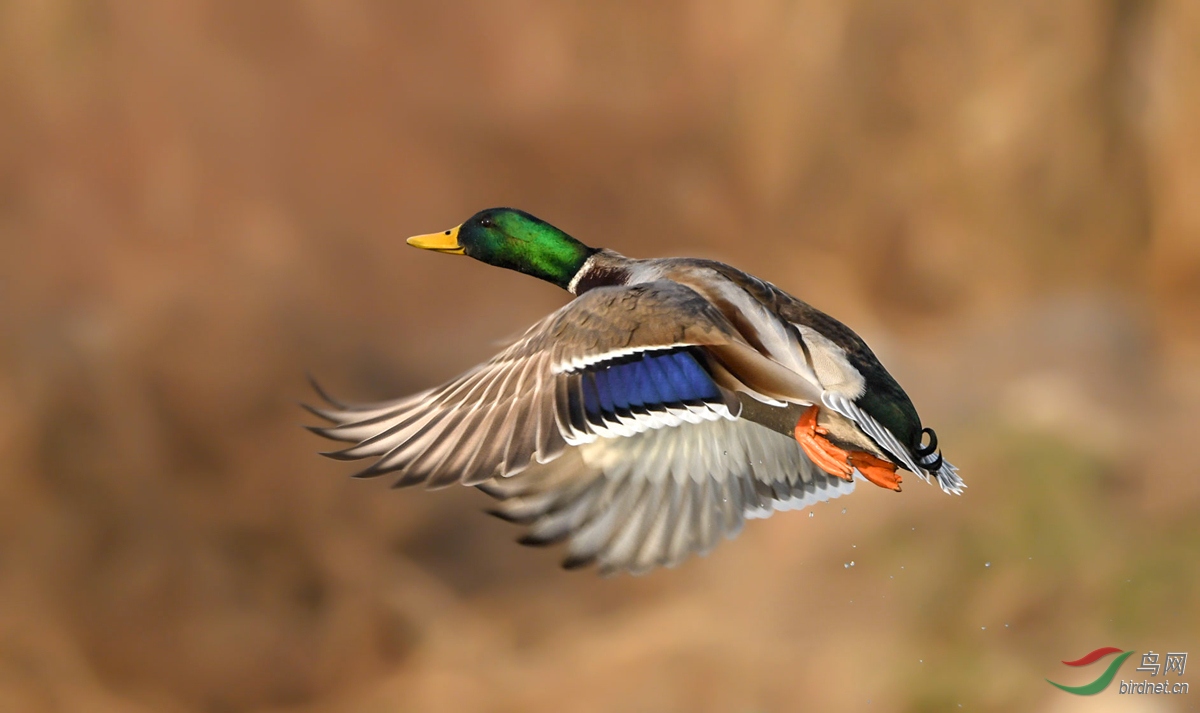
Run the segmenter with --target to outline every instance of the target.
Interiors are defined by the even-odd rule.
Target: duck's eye
[[[485,218],[480,220],[480,226],[485,228],[489,228],[494,226],[494,222],[489,218]]]

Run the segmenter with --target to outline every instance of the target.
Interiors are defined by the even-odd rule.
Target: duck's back
[[[695,290],[716,306],[750,342],[784,364],[814,374],[824,388],[840,392],[881,423],[904,445],[911,449],[920,446],[922,425],[919,416],[910,398],[886,369],[863,339],[843,323],[768,282],[721,262],[694,258],[667,258],[635,262],[629,271],[629,283],[665,279],[683,284]]]

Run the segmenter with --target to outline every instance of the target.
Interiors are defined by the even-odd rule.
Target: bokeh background
[[[1196,451],[1200,409],[1200,5],[1190,0],[792,1],[409,3],[360,0],[15,0],[0,7],[0,710],[40,712],[629,711],[1179,711],[1200,709],[1200,492]],[[327,445],[301,429],[308,370],[346,399],[379,400],[430,386],[491,355],[500,343],[566,300],[555,287],[469,261],[407,249],[404,236],[443,229],[494,204],[523,207],[587,241],[636,256],[693,255],[721,258],[772,281],[856,327],[905,386],[971,487],[958,499],[913,480],[901,495],[869,487],[842,501],[750,524],[739,539],[674,571],[608,579],[557,568],[559,552],[517,547],[512,526],[479,514],[489,499],[472,489],[391,491],[315,454]],[[1073,698],[1042,679],[1082,684],[1100,672],[1059,663],[1108,645],[1139,651],[1191,651],[1190,696]]]

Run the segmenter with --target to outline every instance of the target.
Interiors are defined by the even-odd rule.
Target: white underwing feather
[[[602,571],[641,572],[656,564],[676,565],[689,554],[709,552],[721,539],[737,536],[746,519],[766,517],[775,510],[794,509],[852,492],[855,484],[825,475],[810,464],[794,440],[750,421],[721,419],[667,429],[649,430],[630,438],[602,439],[566,451],[571,456],[549,464],[532,465],[521,474],[503,481],[517,503],[513,519],[527,520],[533,515],[523,488],[536,493],[541,487],[562,488],[564,483],[603,483],[603,490],[579,490],[583,495],[538,500],[546,508],[533,518],[531,533],[538,540],[548,535],[563,536],[568,527],[568,558],[574,561],[595,561]],[[505,500],[498,509],[507,512]]]

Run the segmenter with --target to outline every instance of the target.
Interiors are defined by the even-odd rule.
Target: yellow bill
[[[443,232],[416,236],[406,239],[409,245],[422,249],[452,254],[464,254],[464,249],[458,244],[458,236],[461,225]]]

